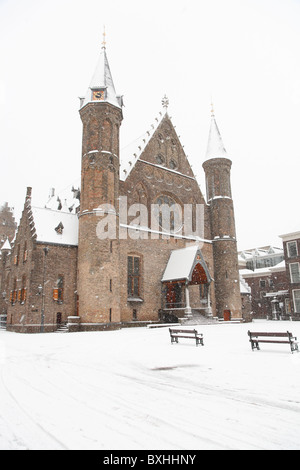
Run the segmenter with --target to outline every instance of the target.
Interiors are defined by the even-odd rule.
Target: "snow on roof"
[[[72,213],[76,213],[76,209],[80,206],[80,189],[75,189],[74,186],[70,186],[56,194],[55,189],[51,188],[47,203],[45,204],[45,208],[53,210],[58,210],[63,212]]]
[[[240,293],[247,294],[251,294],[251,289],[250,287],[240,273],[239,282],[240,280]]]
[[[271,272],[284,271],[286,270],[286,264],[284,259],[283,261],[279,263],[272,267],[270,267],[270,270]]]
[[[162,278],[162,282],[168,281],[185,279],[189,279],[190,274],[195,260],[196,255],[199,249],[199,245],[195,245],[184,248],[172,251],[164,273]]]
[[[289,232],[284,233],[286,234],[279,235],[280,238],[284,241],[290,241],[295,240],[300,238],[300,232],[297,226],[293,228],[295,229]],[[298,225],[299,227],[299,224]]]
[[[239,266],[246,266],[246,259],[240,254],[238,254],[238,260]]]
[[[166,112],[164,115],[160,112],[160,117],[155,119],[155,123],[150,125],[150,129],[137,139],[123,148],[121,150],[120,161],[121,159],[120,178],[124,182],[131,172],[134,167],[136,162],[144,151],[147,145],[157,129],[162,120],[167,114]]]
[[[228,158],[227,153],[224,146],[221,135],[216,122],[214,115],[212,115],[211,124],[208,142],[206,154],[206,159],[219,158]]]
[[[271,272],[269,267],[262,267],[264,268],[259,268],[254,271],[253,270],[245,269],[240,270],[240,274],[244,277],[242,278],[249,277],[257,277],[271,275]]]
[[[87,103],[92,102],[92,90],[102,89],[105,90],[106,95],[104,101],[112,104],[120,108],[122,107],[122,98],[117,96],[116,93],[108,61],[105,47],[103,47],[100,56],[93,76],[88,89],[84,98],[81,99],[81,107],[85,106]]]
[[[78,244],[78,219],[77,215],[69,212],[57,211],[46,208],[41,208],[33,207],[31,208],[36,232],[36,240],[39,242],[51,243],[55,244],[77,246]]]
[[[8,239],[8,237],[2,246],[1,249],[1,251],[6,250],[11,250],[11,245]]]
[[[254,257],[269,257],[270,255],[283,254],[283,249],[281,248],[276,247],[272,246],[269,246],[265,247],[258,247],[241,251],[238,255],[245,259],[251,259]]]

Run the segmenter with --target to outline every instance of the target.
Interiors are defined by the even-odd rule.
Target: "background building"
[[[291,313],[294,320],[300,320],[300,232],[294,232],[286,234],[280,236],[283,242],[284,253],[285,257],[286,265],[286,273],[288,281],[290,304]]]

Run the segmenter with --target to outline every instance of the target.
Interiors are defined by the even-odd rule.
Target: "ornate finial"
[[[214,117],[214,109],[212,99],[211,97],[211,117]]]
[[[102,48],[105,49],[106,47],[106,38],[105,25],[103,28],[103,37]]]
[[[166,110],[167,111],[169,104],[169,100],[166,95],[165,95],[162,100],[162,105]]]

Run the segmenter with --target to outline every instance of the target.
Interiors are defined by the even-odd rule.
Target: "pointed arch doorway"
[[[210,300],[210,286],[211,278],[210,278],[206,264],[204,266],[202,261],[198,255],[197,261],[193,269],[190,282],[188,284],[187,288],[189,292],[190,302],[190,308],[197,311],[201,312],[207,316],[211,315]]]

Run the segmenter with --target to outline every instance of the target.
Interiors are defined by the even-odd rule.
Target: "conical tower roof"
[[[115,89],[112,77],[106,52],[106,44],[104,39],[102,46],[101,51],[96,68],[85,97],[81,98],[81,108],[90,102],[95,101],[93,93],[98,90],[104,92],[101,101],[110,103],[120,108],[122,107],[122,97],[117,95]]]
[[[206,155],[206,159],[219,158],[228,158],[226,150],[224,146],[220,132],[216,122],[213,110],[212,109],[211,122],[207,148]]]
[[[8,237],[1,248],[1,251],[6,251],[4,250],[11,251],[11,245],[8,239]]]

